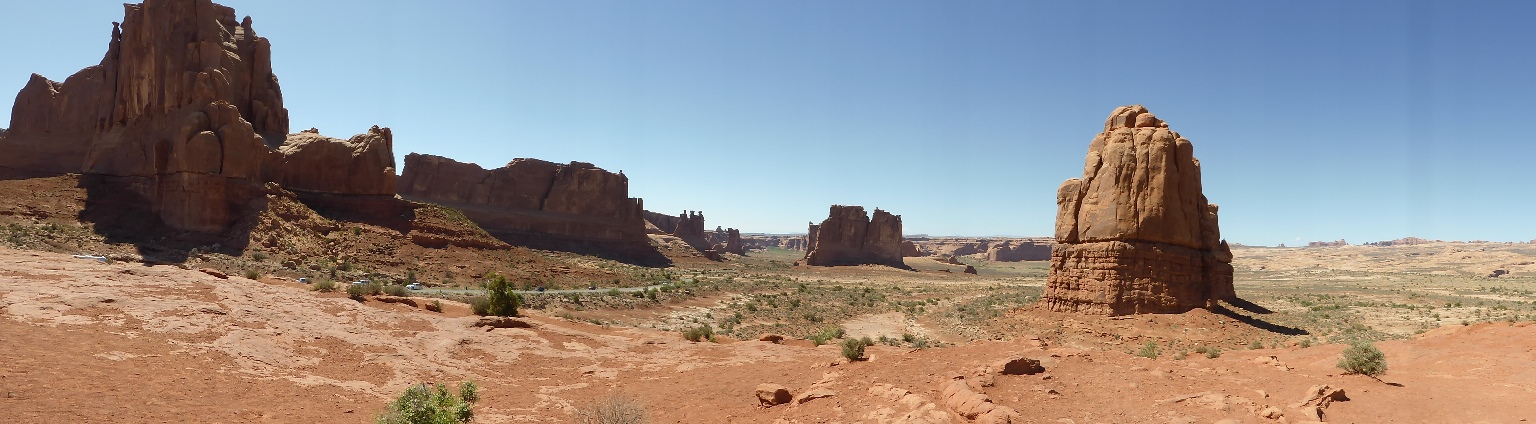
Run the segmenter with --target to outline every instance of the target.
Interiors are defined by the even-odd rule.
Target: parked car
[[[598,287],[594,284],[589,286],[589,290],[596,290],[597,288]]]
[[[424,286],[418,283],[413,283],[406,285],[406,288],[412,290],[421,290],[425,287]]]
[[[306,277],[302,277],[297,280],[300,283],[305,284],[309,284],[310,282],[308,278]]]
[[[546,290],[546,288],[542,286],[538,286],[535,291],[542,292]]]

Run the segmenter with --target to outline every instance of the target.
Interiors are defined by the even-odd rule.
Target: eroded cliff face
[[[1104,129],[1090,144],[1083,177],[1066,180],[1058,191],[1058,213],[1050,273],[1043,300],[1054,310],[1115,314],[1146,313],[1178,313],[1236,297],[1232,288],[1231,252],[1217,229],[1217,205],[1209,204],[1202,193],[1198,160],[1193,157],[1193,145],[1140,105],[1117,108],[1106,121]]]
[[[288,136],[286,141],[268,160],[268,179],[290,190],[330,194],[392,196],[396,194],[395,160],[392,151],[393,138],[390,129],[374,126],[367,132],[344,140],[323,136],[313,129]]]
[[[826,266],[869,264],[884,265],[906,269],[901,253],[901,217],[876,208],[872,218],[861,206],[832,205],[830,209],[828,218],[819,225],[812,225],[805,263],[809,265]]]
[[[456,208],[485,229],[512,243],[551,248],[568,248],[573,243],[622,254],[655,254],[646,237],[642,200],[628,197],[628,179],[622,174],[608,172],[589,163],[576,162],[560,164],[534,159],[519,158],[500,168],[487,170],[473,163],[462,163],[443,157],[413,153],[406,156],[405,165],[396,187],[399,194],[409,199],[435,203]]]
[[[177,230],[218,233],[252,208],[270,174],[288,175],[267,169],[269,157],[325,162],[292,154],[274,155],[272,150],[283,143],[289,128],[288,114],[270,60],[271,42],[255,34],[250,17],[238,21],[233,9],[204,0],[148,0],[141,4],[126,4],[123,23],[114,23],[106,55],[98,65],[87,67],[59,83],[35,74],[18,95],[11,117],[11,129],[0,138],[0,167],[15,175],[81,173],[83,185],[91,188],[92,196],[113,199],[100,203],[146,210],[152,216],[107,213],[98,215],[135,222],[127,225],[146,228],[160,223]],[[341,167],[383,181],[394,174],[380,163],[327,162],[323,167]],[[361,177],[349,175],[344,186],[379,186],[381,181],[361,182]],[[379,155],[393,157],[386,142]],[[309,181],[308,186],[320,187],[326,184]],[[367,194],[387,194],[368,188]]]

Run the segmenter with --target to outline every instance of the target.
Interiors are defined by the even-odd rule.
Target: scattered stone
[[[1199,161],[1194,158],[1192,144],[1140,105],[1117,108],[1105,122],[1104,131],[1095,137],[1089,147],[1083,177],[1066,180],[1057,192],[1058,211],[1052,260],[1043,301],[1053,310],[1118,315],[1141,313],[1182,313],[1194,308],[1209,307],[1214,301],[1235,299],[1232,283],[1231,251],[1217,229],[1217,205],[1209,204],[1202,193]]]
[[[837,395],[834,390],[824,387],[814,387],[793,398],[794,404],[803,404],[815,399],[831,397]]]
[[[1288,371],[1291,369],[1279,360],[1276,356],[1262,356],[1254,358],[1253,362],[1257,364],[1271,366],[1283,371]]]
[[[788,389],[784,386],[776,384],[764,383],[757,386],[755,392],[761,406],[773,406],[788,403],[793,399]]]
[[[776,334],[764,334],[759,337],[758,341],[770,342],[776,344],[780,344],[785,338],[784,336]]]
[[[228,275],[220,271],[214,269],[208,268],[200,268],[199,271],[214,277],[221,279],[228,279]]]
[[[1277,419],[1281,418],[1284,414],[1279,408],[1273,407],[1267,407],[1260,412],[1259,415],[1260,416],[1267,419]]]

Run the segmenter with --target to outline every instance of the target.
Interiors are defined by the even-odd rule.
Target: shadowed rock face
[[[1082,179],[1068,179],[1058,191],[1058,211],[1051,267],[1044,299],[1053,310],[1117,314],[1142,313],[1178,313],[1236,297],[1232,288],[1231,254],[1217,227],[1217,206],[1207,202],[1202,192],[1198,160],[1193,157],[1193,145],[1140,105],[1117,108],[1107,119],[1104,130],[1091,142]]]
[[[828,266],[870,264],[884,265],[906,269],[901,252],[902,233],[900,217],[876,208],[872,219],[861,206],[832,205],[830,209],[828,218],[819,225],[812,225],[810,242],[805,260],[807,265]]]
[[[558,164],[535,159],[518,158],[501,168],[486,170],[473,163],[462,163],[443,157],[413,153],[406,156],[404,169],[397,185],[398,194],[409,199],[436,203],[460,209],[468,218],[509,243],[563,249],[574,243],[622,255],[655,253],[646,236],[641,199],[628,198],[628,179],[622,174],[611,173],[587,163]]]
[[[0,168],[17,175],[81,173],[89,180],[93,197],[106,196],[144,206],[150,216],[109,213],[101,215],[129,221],[156,221],[175,229],[206,233],[221,232],[251,207],[269,176],[296,180],[306,189],[343,193],[360,186],[364,194],[393,194],[376,188],[391,187],[392,163],[353,163],[350,156],[333,159],[303,158],[310,153],[274,153],[272,148],[282,144],[289,129],[288,115],[270,61],[270,42],[256,35],[249,17],[237,20],[233,9],[204,0],[148,0],[141,4],[126,4],[123,23],[114,23],[108,50],[100,64],[83,69],[59,84],[35,74],[18,95],[11,117],[11,129],[0,137]],[[336,184],[268,168],[270,157],[327,168],[357,171]],[[379,157],[392,157],[387,142],[374,149]],[[149,222],[138,222],[131,226],[154,226]]]

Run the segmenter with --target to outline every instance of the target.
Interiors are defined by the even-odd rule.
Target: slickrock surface
[[[1217,205],[1209,204],[1201,191],[1200,169],[1191,144],[1140,105],[1117,108],[1106,121],[1104,131],[1095,137],[1089,148],[1082,179],[1069,179],[1059,188],[1055,246],[1044,299],[1053,310],[1112,314],[1153,313],[1178,313],[1205,306],[1216,300],[1233,299],[1231,253],[1217,226]]]

